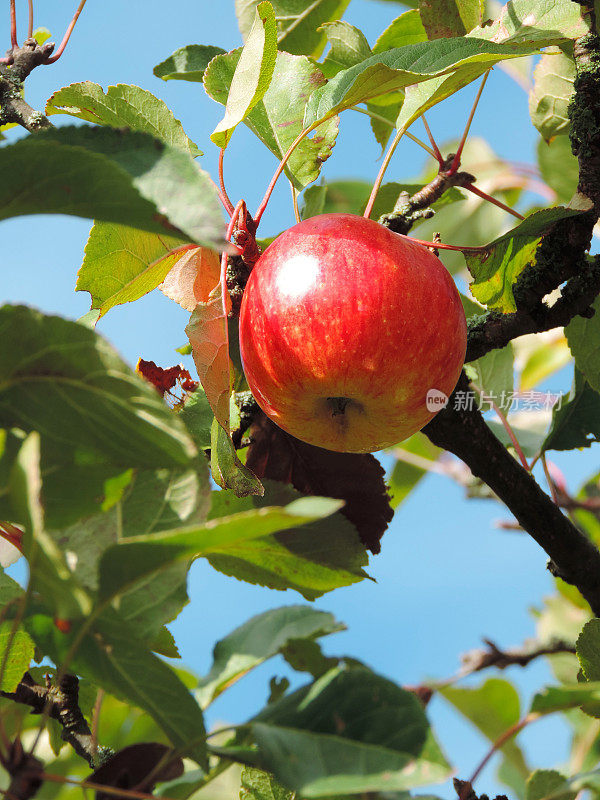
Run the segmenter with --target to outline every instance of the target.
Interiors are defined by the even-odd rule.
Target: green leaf
[[[4,343],[0,355],[0,426],[42,430],[49,441],[75,448],[90,448],[111,463],[125,467],[136,466],[156,467],[187,465],[196,451],[181,421],[166,407],[154,388],[133,373],[102,337],[82,325],[23,307],[4,306],[0,311],[0,340]]]
[[[321,53],[325,45],[326,39],[319,27],[326,22],[340,19],[351,0],[273,0],[272,4],[277,18],[277,38],[279,50],[299,55],[308,55],[317,58]],[[257,5],[260,0],[235,0],[236,13],[242,36],[246,39],[249,34]]]
[[[576,368],[573,386],[569,394],[553,412],[552,427],[543,444],[543,450],[568,450],[585,447],[590,447],[593,442],[600,441],[600,394],[593,390],[580,372]]]
[[[210,496],[207,470],[201,462],[198,470],[177,471],[159,470],[155,472],[143,470],[137,472],[115,505],[108,511],[80,521],[63,530],[53,532],[53,537],[62,550],[71,553],[76,565],[78,579],[91,590],[96,590],[98,583],[98,562],[107,548],[116,544],[120,537],[131,537],[150,534],[186,525],[201,524],[206,518]],[[148,590],[148,582],[139,588],[141,593]],[[160,584],[163,579],[158,576],[157,580]],[[163,621],[169,621],[167,615]]]
[[[304,56],[295,56],[281,51],[276,58],[275,74],[267,93],[243,121],[280,161],[302,129],[305,110],[308,98],[327,81],[318,66]],[[305,138],[297,147],[286,165],[285,173],[299,191],[317,178],[323,162],[328,158],[335,143],[338,127],[338,121],[335,117],[317,128],[312,136]],[[235,50],[212,60],[205,74],[204,85],[207,92],[216,102],[225,104],[233,76],[239,60],[241,51]]]
[[[462,36],[481,24],[484,10],[484,3],[480,0],[421,0],[419,7],[423,23],[430,40],[458,36]]]
[[[339,73],[323,87],[314,92],[308,102],[304,122],[305,127],[324,120],[353,105],[440,76],[456,73],[451,91],[438,91],[435,98],[437,102],[475,79],[496,63],[504,59],[518,57],[529,52],[516,52],[514,47],[461,37],[453,39],[443,39],[410,45],[376,54],[357,65]],[[411,120],[404,117],[404,105],[401,114],[403,125]],[[419,116],[417,111],[409,119]]]
[[[273,7],[269,2],[261,2],[256,8],[255,19],[239,58],[229,89],[224,117],[211,135],[211,140],[221,148],[227,147],[235,128],[263,98],[269,87],[275,69],[277,50],[276,28]]]
[[[272,775],[257,769],[249,767],[245,767],[242,772],[241,779],[240,800],[293,800],[294,793],[277,783]]]
[[[327,591],[354,583],[368,577],[363,568],[367,562],[365,549],[354,526],[340,513],[329,518],[259,539],[249,538],[239,543],[235,549],[219,549],[209,556],[209,563],[218,570],[236,578],[280,590],[291,588],[299,592],[307,599],[312,600]],[[252,508],[286,503],[301,495],[285,485],[271,482],[265,484],[267,491],[264,498],[251,497],[240,500],[224,492],[218,492],[213,495],[213,506],[210,514],[211,518]]]
[[[267,768],[283,783],[306,797],[353,794],[369,791],[404,789],[445,779],[449,768],[438,749],[428,741],[428,724],[422,706],[415,696],[363,667],[333,669],[316,681],[268,706],[250,722],[251,731]]]
[[[464,716],[487,738],[493,742],[510,727],[520,720],[520,701],[516,690],[508,681],[497,679],[489,679],[477,687],[467,688],[446,687],[439,690],[440,694]],[[529,771],[520,748],[513,740],[509,740],[501,749],[502,754],[512,769],[515,779],[510,788],[521,790],[529,775]]]
[[[233,683],[248,673],[252,669],[281,652],[294,640],[311,640],[343,630],[345,626],[336,621],[332,615],[309,606],[287,606],[270,610],[252,618],[216,644],[213,653],[213,664],[207,676],[200,681],[196,696],[201,706],[205,708]]]
[[[534,262],[537,247],[542,237],[556,221],[576,215],[581,212],[563,207],[546,209],[533,213],[517,226],[488,245],[484,253],[473,252],[465,254],[467,265],[474,280],[470,287],[472,293],[476,299],[490,308],[506,313],[517,311],[512,288],[518,277],[528,265]]]
[[[578,159],[573,155],[568,136],[558,136],[548,144],[540,138],[537,148],[537,157],[541,175],[543,179],[557,194],[557,202],[567,205],[575,193],[577,188],[579,173]]]
[[[575,317],[564,330],[571,352],[575,358],[576,366],[593,389],[600,392],[600,350],[596,344],[600,339],[600,298],[596,298],[592,306],[595,311],[594,316],[589,319],[581,317]]]
[[[11,500],[20,520],[24,522],[23,553],[28,561],[29,573],[29,586],[32,592],[39,593],[47,607],[51,608],[55,617],[68,620],[71,616],[79,617],[90,612],[91,599],[67,565],[65,555],[45,529],[41,494],[42,482],[40,472],[40,438],[38,432],[32,432],[24,439],[11,470],[9,485]]]
[[[153,74],[165,81],[172,80],[184,80],[196,82],[202,82],[203,76],[207,66],[214,57],[225,52],[222,48],[213,46],[199,45],[188,45],[177,50],[168,58],[154,67]]]
[[[600,704],[600,682],[594,681],[568,685],[546,687],[534,696],[531,707],[531,712],[538,713],[543,715],[578,707],[590,703]]]
[[[536,44],[543,47],[583,36],[589,31],[589,18],[582,14],[582,9],[575,3],[565,0],[510,0],[502,9],[497,19],[492,23],[472,30],[468,36],[499,42],[521,44]]]
[[[533,458],[538,455],[548,434],[551,416],[550,408],[539,408],[535,411],[524,409],[510,414],[508,418],[511,428],[525,456]],[[492,419],[485,422],[495,435],[506,447],[513,448],[513,443],[504,426],[500,421]],[[482,409],[486,410],[489,406],[484,404]]]
[[[430,442],[424,434],[417,433],[393,449],[393,454],[397,459],[388,481],[392,507],[396,509],[405,499],[416,485],[428,473],[428,467],[433,466],[442,451]]]
[[[137,300],[159,286],[175,263],[181,258],[181,252],[169,255],[170,251],[182,245],[184,240],[180,238],[152,233],[113,223],[95,222],[91,230],[85,249],[85,257],[78,274],[76,291],[89,291],[92,298],[92,308],[100,311],[98,319],[116,305]]]
[[[492,350],[481,358],[466,365],[467,375],[478,391],[482,391],[485,397],[497,403],[501,409],[506,408],[506,401],[512,394],[514,387],[514,351],[510,343],[503,348]]]
[[[534,71],[534,84],[529,96],[529,109],[532,122],[546,142],[550,142],[555,136],[568,134],[570,123],[568,115],[568,105],[574,90],[573,84],[576,74],[575,64],[572,58],[557,48],[543,54]]]
[[[176,119],[165,103],[150,92],[139,87],[123,84],[108,87],[106,94],[98,84],[87,81],[69,85],[55,92],[46,103],[46,115],[66,114],[85,121],[115,128],[127,127],[134,131],[146,132],[166,144],[184,151],[195,157],[202,154],[197,147],[187,136],[180,121]]]
[[[296,500],[286,506],[275,506],[249,510],[217,519],[212,519],[203,524],[184,526],[168,531],[121,540],[119,544],[109,548],[103,555],[100,564],[100,598],[107,598],[119,595],[141,580],[160,572],[172,564],[179,562],[189,562],[193,559],[217,553],[236,553],[247,540],[265,537],[272,533],[300,526],[315,519],[329,516],[340,507],[339,501],[323,498],[310,497]]]
[[[588,621],[584,626],[577,640],[576,647],[576,653],[585,677],[589,681],[600,681],[600,619],[595,618]]]
[[[214,481],[224,489],[229,488],[239,497],[264,494],[264,488],[262,484],[252,471],[243,464],[239,459],[230,436],[214,418],[211,429],[211,470]]]
[[[566,778],[555,770],[539,769],[532,773],[527,782],[526,793],[525,800],[549,800],[549,798],[567,800],[574,800],[576,793],[570,788]]]
[[[204,724],[201,709],[176,673],[160,659],[151,653],[137,637],[133,629],[111,612],[105,612],[101,615],[73,624],[70,634],[59,633],[50,618],[42,615],[35,615],[26,619],[26,627],[36,643],[57,665],[65,664],[64,660],[74,643],[78,644],[68,668],[89,679],[108,692],[140,708],[151,716],[182,755],[188,755],[206,768],[206,750]]]
[[[13,622],[3,622],[0,626],[0,691],[14,692],[23,675],[27,671],[34,656],[35,646],[30,636],[23,630],[19,628],[13,631]]]
[[[373,53],[380,53],[395,48],[400,48],[412,44],[427,41],[427,34],[422,22],[420,14],[417,9],[413,9],[402,14],[393,21],[382,33],[376,41],[373,47]]]
[[[160,142],[145,133],[86,126],[56,128],[27,137],[0,149],[0,219],[39,213],[61,213],[127,225],[156,233],[174,235],[174,227],[191,240],[215,249],[222,247],[224,236],[224,223],[216,191],[207,173],[200,170],[189,154]]]
[[[341,70],[353,66],[371,56],[372,52],[367,40],[361,30],[344,21],[337,21],[324,23],[319,30],[324,30],[331,48],[321,67],[323,73],[328,79]]]
[[[189,396],[179,414],[180,419],[182,420],[195,443],[198,450],[203,450],[211,448],[211,429],[213,422],[213,413],[205,393],[200,387],[193,394]]]
[[[325,200],[327,193],[327,186],[323,184],[308,187],[303,194],[302,199],[302,204],[300,208],[300,215],[302,220],[321,215],[324,211]]]

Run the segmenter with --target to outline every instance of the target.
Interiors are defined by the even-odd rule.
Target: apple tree
[[[498,776],[511,800],[568,799],[600,792],[600,488],[597,471],[576,490],[551,460],[552,452],[588,449],[600,436],[600,264],[592,243],[600,212],[600,11],[592,0],[511,0],[505,5],[468,0],[389,1],[389,23],[373,42],[343,18],[351,0],[235,0],[241,45],[226,52],[216,30],[164,57],[147,78],[187,82],[222,106],[222,120],[196,144],[166,104],[148,89],[126,84],[102,87],[77,74],[37,109],[28,102],[28,76],[69,57],[69,43],[87,1],[81,1],[58,47],[34,23],[35,0],[8,2],[5,55],[0,61],[0,218],[64,213],[94,220],[74,288],[91,296],[90,312],[77,321],[13,303],[0,306],[0,788],[9,800],[63,797],[94,791],[98,798],[210,798],[240,793],[241,800],[352,797],[405,800],[412,795],[477,800],[487,788],[476,781],[491,757],[502,754]],[[504,650],[492,641],[465,656],[459,673],[400,687],[351,654],[325,655],[319,641],[344,625],[310,601],[368,578],[368,558],[385,558],[385,533],[395,511],[428,471],[441,472],[473,496],[503,505],[513,516],[506,526],[532,538],[546,554],[556,592],[538,613],[537,639]],[[187,572],[198,558],[229,579],[302,595],[303,603],[273,607],[231,631],[224,630],[203,678],[183,667],[169,625],[187,603]],[[160,367],[145,352],[133,369],[95,328],[102,316],[157,289],[189,313],[179,355]],[[539,134],[536,165],[511,165],[468,134],[481,94],[493,91],[498,68],[531,85],[528,121]],[[231,685],[276,655],[301,676],[297,688],[273,676],[266,705],[243,723],[207,731],[203,714]],[[276,158],[276,170],[257,209],[227,192],[224,163],[229,145],[242,122]],[[327,170],[349,114],[366,114],[384,156],[373,181],[328,179]],[[490,741],[481,763],[450,763],[427,716],[433,693],[440,696]],[[520,732],[549,714],[562,715],[570,734],[570,759],[556,769],[536,768],[518,739]],[[424,115],[472,83],[475,100],[463,132],[450,147],[438,143]],[[545,658],[555,676],[522,710],[514,684],[492,672]],[[260,224],[278,180],[290,185],[289,227],[270,249]],[[399,142],[409,137],[430,156],[424,175],[385,179]],[[220,153],[215,175],[199,166],[208,147]],[[548,392],[571,366],[573,384]],[[486,670],[479,682],[460,680]]]

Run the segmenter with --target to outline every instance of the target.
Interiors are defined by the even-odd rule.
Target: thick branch
[[[95,745],[91,731],[78,705],[78,695],[79,683],[77,677],[72,675],[65,675],[57,686],[48,685],[44,687],[36,683],[27,671],[13,693],[0,691],[0,696],[31,707],[33,714],[42,714],[46,712],[50,718],[57,720],[63,728],[62,739],[71,745],[75,751],[87,761],[92,768],[98,766],[109,753],[105,748],[100,748]]]
[[[455,454],[468,465],[474,475],[482,479],[511,511],[519,523],[545,551],[551,559],[549,570],[556,576],[577,587],[596,615],[600,615],[600,553],[585,535],[578,530],[542,490],[529,472],[525,471],[487,426],[479,410],[456,410],[453,394],[448,405],[422,430],[434,444]],[[455,391],[469,392],[468,380],[463,371]]]
[[[38,45],[35,39],[27,39],[22,47],[13,49],[10,56],[12,63],[8,66],[0,65],[0,124],[15,123],[20,125],[32,133],[52,126],[47,117],[40,112],[33,109],[24,99],[21,92],[23,82],[33,69],[46,61],[52,52],[55,45],[51,44]]]

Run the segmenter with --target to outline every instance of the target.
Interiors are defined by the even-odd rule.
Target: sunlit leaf
[[[202,83],[204,72],[210,61],[216,56],[225,52],[221,47],[198,45],[188,45],[177,50],[169,57],[153,68],[154,75],[166,81],[171,80],[184,80]]]
[[[320,28],[325,31],[330,50],[325,60],[321,65],[322,72],[327,78],[331,77],[341,70],[359,63],[373,54],[366,38],[360,29],[342,20],[325,23]]]
[[[418,9],[413,9],[402,14],[398,17],[380,34],[373,47],[373,53],[379,53],[394,48],[399,48],[411,44],[427,41],[427,34],[423,25],[420,14]]]
[[[197,304],[209,302],[211,292],[219,282],[220,276],[220,257],[215,251],[204,248],[195,248],[180,255],[170,268],[159,288],[168,297],[189,312],[193,312]]]
[[[502,9],[496,20],[491,24],[476,28],[470,32],[470,36],[497,42],[527,44],[534,43],[545,46],[584,36],[589,31],[589,17],[581,6],[568,0],[510,0]]]
[[[481,24],[484,11],[484,2],[480,0],[425,0],[419,3],[420,14],[429,39],[445,38],[463,35]]]
[[[276,28],[273,8],[269,2],[262,2],[256,8],[256,16],[243,48],[230,85],[226,105],[225,116],[212,133],[211,139],[218,147],[226,148],[236,126],[241,122],[264,96],[270,84],[275,68],[277,49]]]
[[[534,71],[534,84],[529,96],[529,104],[530,116],[533,124],[547,142],[551,141],[555,136],[567,134],[570,126],[568,114],[568,105],[574,90],[573,84],[576,74],[575,64],[572,58],[557,48],[551,52],[547,52],[543,54]]]
[[[145,89],[125,84],[110,86],[106,92],[97,84],[87,81],[80,83],[75,83],[60,89],[51,96],[46,105],[46,115],[66,114],[85,121],[116,128],[128,128],[132,130],[148,133],[168,145],[184,150],[194,157],[202,154],[197,147],[187,136],[180,121],[175,118],[172,112],[164,102]]]

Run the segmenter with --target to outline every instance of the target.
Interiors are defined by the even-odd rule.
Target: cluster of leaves
[[[275,589],[293,589],[309,600],[367,577],[367,547],[375,552],[391,515],[381,469],[373,457],[329,454],[295,441],[255,415],[249,448],[242,439],[244,378],[227,298],[222,296],[219,252],[227,252],[225,227],[214,182],[193,160],[203,154],[165,104],[143,88],[77,82],[55,92],[46,105],[47,116],[66,114],[84,123],[37,133],[0,148],[0,219],[32,213],[66,213],[95,219],[76,286],[92,296],[91,312],[77,323],[21,307],[0,308],[0,524],[17,534],[30,571],[27,588],[1,573],[0,691],[11,694],[33,661],[50,660],[54,679],[71,672],[81,677],[80,706],[88,720],[98,716],[98,691],[105,697],[96,740],[118,751],[144,740],[167,744],[187,760],[183,774],[163,775],[163,796],[182,798],[202,792],[236,762],[243,764],[242,798],[259,799],[385,793],[403,800],[410,789],[446,780],[452,770],[433,737],[420,699],[349,657],[324,657],[317,639],[342,629],[332,616],[303,605],[276,609],[251,620],[217,644],[210,674],[199,680],[163,659],[179,656],[168,626],[188,601],[186,583],[191,562],[202,557],[223,574]],[[577,185],[577,163],[569,150],[567,109],[574,78],[573,40],[587,33],[590,21],[579,5],[565,0],[512,0],[488,23],[479,0],[424,2],[396,17],[372,45],[360,30],[341,19],[350,0],[235,2],[244,46],[230,52],[202,43],[181,48],[154,69],[158,78],[199,83],[226,111],[210,138],[216,147],[226,148],[243,122],[280,161],[297,141],[284,169],[306,217],[332,211],[363,212],[371,187],[360,181],[315,182],[336,144],[342,111],[360,110],[370,116],[374,138],[384,148],[394,131],[404,131],[425,112],[499,64],[514,74],[542,50],[530,95],[531,120],[540,133],[536,174],[501,160],[482,141],[469,141],[463,159],[476,166],[479,187],[513,205],[539,186],[552,208],[529,208],[525,221],[508,231],[505,213],[454,188],[435,202],[436,222],[421,221],[423,236],[435,226],[447,241],[487,245],[485,256],[468,256],[473,299],[463,296],[466,315],[515,312],[515,284],[535,262],[540,241],[553,223],[581,212],[567,205]],[[469,376],[480,395],[499,398],[530,391],[575,359],[574,387],[560,409],[508,416],[527,458],[585,446],[600,438],[600,315],[573,321],[566,330],[496,350],[471,365]],[[539,615],[539,642],[560,638],[577,643],[577,655],[551,656],[559,686],[541,691],[532,702],[530,717],[566,710],[573,727],[573,758],[567,774],[531,770],[515,742],[504,745],[501,777],[521,799],[572,797],[583,788],[599,792],[597,714],[600,707],[600,630],[576,592],[560,583],[560,593]],[[192,314],[186,329],[202,389],[183,389],[172,411],[155,388],[124,363],[93,326],[116,305],[137,300],[157,287]],[[276,654],[309,680],[296,692],[275,681],[266,707],[217,743],[206,736],[202,712],[237,679]],[[519,700],[511,683],[494,679],[474,688],[444,687],[439,692],[493,742],[520,720]],[[396,447],[390,479],[391,505],[397,507],[430,469],[446,471],[476,495],[481,490],[471,476],[456,470],[422,434]],[[598,475],[575,496],[562,498],[577,524],[599,545]],[[64,746],[56,719],[47,721],[55,758],[48,772],[86,778],[85,764]],[[432,173],[382,185],[372,218],[392,209],[402,192],[413,194],[432,177]],[[20,707],[4,699],[2,727],[7,736],[24,738],[38,724]],[[446,261],[453,273],[465,269],[459,256]],[[489,419],[494,432],[507,436],[497,420]],[[43,669],[31,671],[41,684]]]

